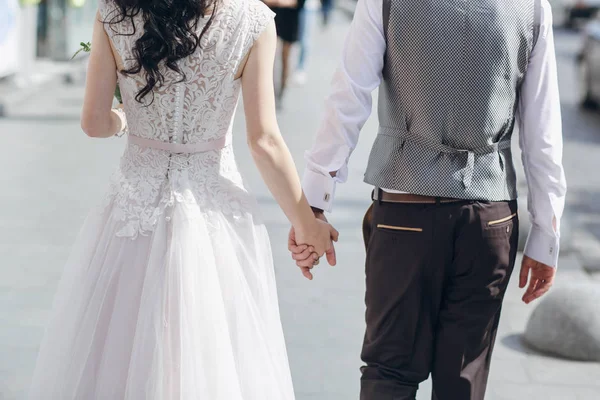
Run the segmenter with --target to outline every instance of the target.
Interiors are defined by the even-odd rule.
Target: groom
[[[516,260],[518,239],[517,184],[510,143],[516,123],[520,127],[519,139],[529,190],[529,210],[532,222],[520,276],[520,287],[528,286],[522,300],[527,304],[544,295],[553,284],[559,251],[559,230],[566,189],[562,160],[561,120],[550,6],[547,0],[359,0],[330,96],[327,102],[326,117],[308,156],[303,188],[319,219],[332,208],[336,183],[347,180],[349,158],[357,143],[360,130],[371,113],[371,92],[379,87],[379,129],[366,170],[365,181],[374,186],[373,201],[363,223],[366,247],[366,331],[362,353],[361,400],[414,400],[419,385],[432,373],[434,400],[483,400],[503,298]],[[291,231],[289,248],[305,275],[312,277],[310,270],[319,261],[297,248]],[[336,262],[333,252],[328,261]]]

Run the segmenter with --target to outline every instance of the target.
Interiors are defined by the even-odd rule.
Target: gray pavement
[[[22,400],[28,384],[56,285],[73,241],[88,210],[101,199],[124,145],[124,139],[91,140],[79,130],[78,114],[82,98],[82,85],[66,86],[58,83],[46,87],[34,96],[10,107],[10,117],[0,120],[0,178],[0,320],[0,400]],[[332,220],[342,235],[337,247],[339,264],[336,268],[321,266],[313,282],[305,281],[288,257],[286,242],[288,223],[270,196],[253,165],[245,144],[243,118],[241,111],[236,126],[235,148],[238,159],[247,181],[261,204],[273,245],[283,321],[298,400],[346,400],[358,398],[360,353],[363,330],[364,254],[360,229],[361,218],[369,203],[370,188],[360,180],[376,130],[376,117],[368,122],[350,164],[350,182],[339,187]],[[576,105],[574,55],[579,45],[578,35],[559,32],[557,40],[565,125],[565,162],[571,190],[567,210],[570,238],[582,238],[587,247],[575,246],[561,258],[558,285],[593,279],[582,269],[582,260],[599,248],[596,235],[600,236],[600,161],[600,115],[580,113]],[[513,278],[507,297],[493,363],[487,400],[592,400],[600,398],[600,364],[561,360],[539,354],[525,347],[519,339],[532,308],[519,302],[521,294]],[[279,118],[282,131],[299,166],[303,165],[302,156],[314,134],[323,113],[322,103],[343,42],[347,21],[340,14],[329,31],[316,30],[309,68],[309,84],[291,90]],[[425,382],[418,400],[430,399],[430,383]]]

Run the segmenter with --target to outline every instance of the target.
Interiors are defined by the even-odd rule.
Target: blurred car
[[[600,11],[600,0],[549,0],[553,10],[554,21],[555,25],[571,28],[575,26],[578,20],[586,20],[594,17]]]
[[[600,104],[600,14],[586,26],[583,35],[583,45],[582,50],[578,58],[580,70],[581,86],[581,92],[582,96],[581,103],[584,108],[597,108]]]

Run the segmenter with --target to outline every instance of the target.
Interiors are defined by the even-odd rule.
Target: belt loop
[[[382,203],[383,192],[381,188],[378,187],[376,190],[377,190],[377,194],[378,204],[381,205]]]
[[[435,202],[436,206],[440,206],[441,204],[441,199],[440,197],[436,197],[435,200]]]

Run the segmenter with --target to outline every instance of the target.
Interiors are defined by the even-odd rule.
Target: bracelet
[[[112,111],[119,117],[121,124],[121,130],[114,135],[117,137],[121,137],[124,135],[129,133],[128,125],[126,115],[123,109],[121,108],[113,108]]]

